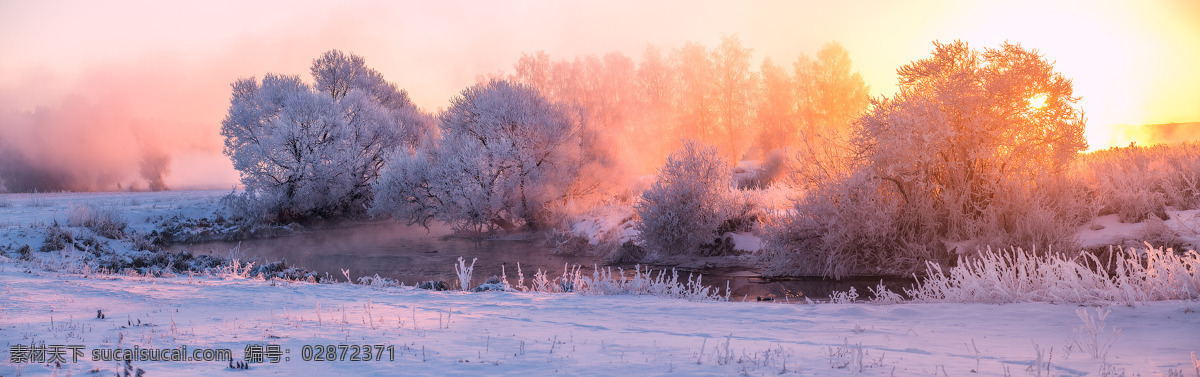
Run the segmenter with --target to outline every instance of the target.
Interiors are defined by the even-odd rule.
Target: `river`
[[[435,226],[428,230],[422,227],[393,223],[375,223],[346,227],[306,231],[286,236],[233,242],[215,242],[173,245],[172,250],[225,257],[232,256],[248,261],[279,261],[345,281],[343,270],[348,270],[351,279],[376,275],[412,285],[431,280],[456,281],[454,267],[458,257],[463,257],[469,265],[476,258],[473,279],[477,285],[489,277],[506,274],[514,284],[518,274],[518,263],[528,282],[539,268],[548,272],[551,277],[561,276],[565,266],[579,265],[585,273],[590,273],[594,265],[604,266],[598,256],[561,255],[541,242],[526,240],[475,240],[452,237],[449,227]],[[731,300],[756,300],[760,297],[786,302],[827,299],[834,291],[846,291],[854,286],[863,298],[869,295],[866,287],[876,285],[882,278],[874,277],[851,278],[838,281],[818,278],[804,278],[781,280],[759,279],[754,269],[710,269],[703,274],[703,283],[724,289],[727,283],[732,291]],[[912,279],[883,278],[892,289],[912,285]],[[681,271],[680,275],[685,278],[690,271]],[[634,266],[619,266],[630,271]]]

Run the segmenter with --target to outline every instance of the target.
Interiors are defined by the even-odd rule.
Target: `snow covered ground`
[[[110,348],[227,348],[240,361],[250,345],[279,346],[281,362],[251,363],[248,370],[229,369],[229,361],[132,361],[129,368],[144,370],[146,376],[175,375],[632,375],[974,376],[1200,376],[1200,301],[1166,301],[1127,306],[1088,307],[1069,304],[827,304],[700,302],[645,296],[602,296],[524,292],[439,292],[405,288],[260,280],[233,272],[159,278],[64,271],[69,259],[54,263],[59,253],[37,253],[41,258],[31,262],[0,256],[0,344],[7,348],[0,360],[0,375],[111,375],[127,368],[119,361],[91,361],[92,352]],[[158,193],[0,195],[0,245],[30,244],[37,249],[41,241],[36,224],[61,223],[71,205],[114,206],[140,232],[154,227],[146,219],[173,215],[208,216],[222,193],[218,192]],[[304,361],[305,345],[391,345],[381,361]],[[55,346],[82,346],[79,362],[72,362],[69,348],[63,363],[13,363],[14,350]],[[1111,309],[1111,314],[1089,327],[1080,312],[1090,319]]]
[[[86,205],[101,208],[115,208],[126,219],[133,230],[148,232],[154,229],[153,219],[159,217],[168,217],[177,215],[185,217],[197,217],[212,216],[222,197],[231,192],[227,190],[205,190],[201,191],[123,192],[71,193],[0,193],[0,230],[55,223],[66,224],[68,211],[74,206]]]
[[[1164,234],[1175,241],[1190,249],[1200,247],[1200,210],[1188,210],[1184,211],[1168,210],[1166,212],[1170,218],[1164,221],[1149,220],[1137,223],[1122,223],[1115,214],[1098,217],[1081,227],[1077,235],[1081,247],[1087,248],[1111,245],[1140,246],[1145,239],[1162,238]]]
[[[1200,305],[1195,302],[1156,302],[1134,307],[1114,306],[1098,336],[1100,347],[1110,344],[1106,365],[1083,349],[1092,339],[1075,331],[1084,324],[1075,311],[1094,308],[1051,304],[901,304],[897,305],[698,302],[642,296],[586,296],[570,294],[433,292],[406,288],[378,288],[352,285],[269,282],[230,275],[160,278],[117,276],[82,276],[27,270],[13,263],[0,264],[0,289],[6,299],[0,309],[0,345],[84,345],[84,356],[79,363],[64,362],[60,374],[81,375],[96,369],[106,375],[124,368],[120,363],[88,360],[94,348],[226,348],[241,359],[248,344],[279,345],[290,362],[252,364],[246,375],[495,375],[499,374],[632,375],[852,375],[860,365],[864,375],[977,375],[1040,375],[1031,368],[1040,352],[1052,375],[1099,376],[1105,367],[1130,375],[1166,375],[1173,370],[1194,374],[1190,353],[1200,351]],[[302,361],[304,345],[377,344],[394,346],[395,357],[385,352],[385,361]],[[132,362],[149,375],[216,375],[236,372],[225,362],[183,361],[179,362]],[[53,374],[52,364],[6,364],[0,366],[2,376]],[[96,319],[98,309],[106,319]]]

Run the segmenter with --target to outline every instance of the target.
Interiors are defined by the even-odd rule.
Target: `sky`
[[[438,1],[434,2],[226,1],[184,2],[142,1],[0,1],[0,143],[19,144],[26,154],[70,168],[87,169],[99,180],[112,176],[136,187],[136,162],[166,156],[166,184],[173,188],[232,187],[238,177],[221,151],[220,123],[229,104],[229,84],[240,77],[261,77],[268,72],[307,76],[311,59],[330,49],[343,49],[366,57],[367,64],[409,92],[417,105],[434,112],[483,74],[509,72],[522,53],[545,51],[556,59],[618,51],[637,59],[648,43],[670,50],[691,41],[714,47],[723,35],[737,35],[755,52],[754,67],[765,57],[790,64],[801,54],[813,55],[825,43],[836,40],[846,47],[874,96],[894,94],[897,67],[930,54],[933,41],[965,40],[975,48],[994,47],[1007,40],[1040,51],[1073,81],[1088,120],[1087,136],[1093,149],[1154,139],[1131,125],[1200,121],[1200,41],[1200,0],[1118,1],[744,1]],[[105,165],[99,170],[83,162]]]

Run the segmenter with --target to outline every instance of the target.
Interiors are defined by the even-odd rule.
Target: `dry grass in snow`
[[[1040,255],[1017,248],[998,252],[989,249],[972,258],[959,258],[958,265],[945,273],[938,264],[928,263],[928,277],[915,288],[906,292],[916,301],[926,302],[991,303],[1035,302],[1108,303],[1132,304],[1160,300],[1192,300],[1200,298],[1200,255],[1195,250],[1179,253],[1170,249],[1154,248],[1147,245],[1146,249],[1121,248],[1111,250],[1106,259],[1085,253],[1071,259],[1058,254]]]

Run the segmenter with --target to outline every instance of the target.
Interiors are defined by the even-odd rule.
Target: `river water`
[[[506,274],[514,284],[518,275],[518,263],[528,282],[539,268],[552,277],[561,276],[565,266],[579,265],[585,274],[590,274],[594,265],[606,268],[597,256],[560,255],[540,242],[525,240],[474,240],[450,237],[451,231],[446,227],[425,228],[392,223],[381,223],[331,229],[313,230],[281,237],[231,242],[215,242],[173,245],[172,250],[226,257],[231,256],[250,261],[272,261],[277,260],[321,274],[327,273],[339,280],[345,280],[342,270],[348,270],[351,279],[376,275],[412,285],[431,280],[456,281],[454,269],[458,257],[463,257],[469,265],[475,258],[473,280],[477,285],[489,277]],[[826,300],[834,291],[846,291],[855,286],[862,299],[869,295],[866,288],[878,284],[881,278],[855,278],[838,281],[815,278],[808,278],[770,281],[758,278],[755,271],[743,269],[705,270],[702,282],[720,288],[723,293],[727,283],[731,291],[731,301],[756,300],[760,297],[781,301]],[[890,288],[908,287],[913,283],[910,279],[883,278]],[[681,279],[688,276],[689,271],[680,271]],[[635,266],[619,266],[630,271]]]

